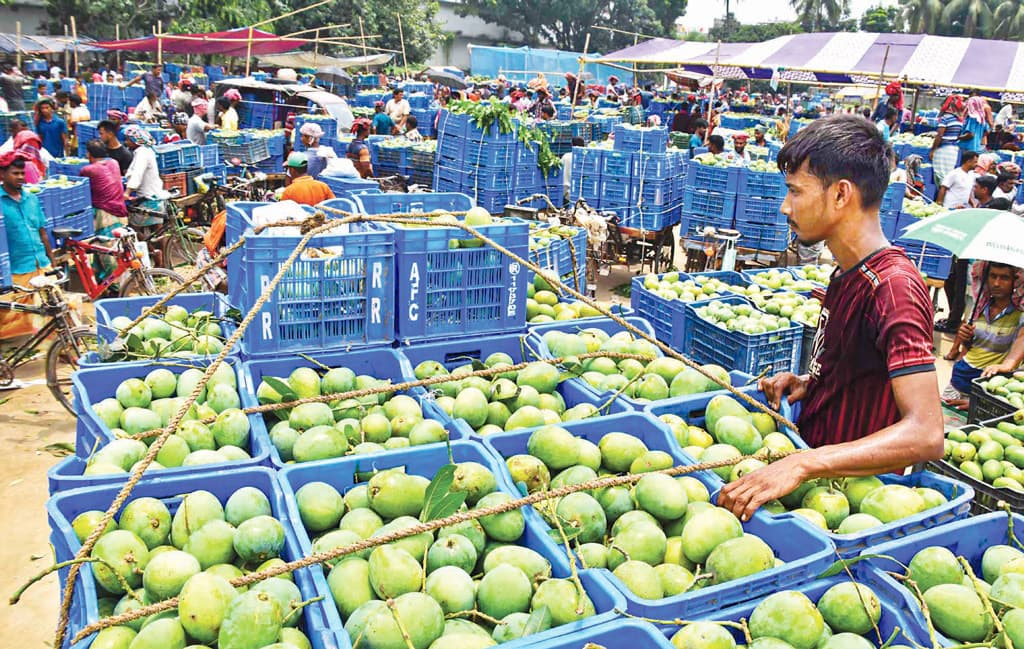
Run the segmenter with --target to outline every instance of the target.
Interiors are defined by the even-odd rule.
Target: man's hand
[[[799,455],[792,455],[772,463],[724,486],[719,493],[717,502],[718,506],[728,509],[742,521],[747,522],[761,506],[771,500],[780,498],[794,491],[805,479]]]
[[[999,374],[1013,373],[1018,367],[1010,363],[1004,362],[999,364],[989,366],[983,369],[981,377],[986,379]]]
[[[784,372],[769,378],[761,379],[758,384],[759,389],[764,392],[771,407],[777,410],[780,406],[781,396],[789,395],[788,402],[792,404],[804,398],[806,394],[806,381],[800,377],[790,372]]]
[[[970,342],[973,340],[975,331],[975,325],[967,323],[962,323],[958,330],[957,336],[966,342]]]

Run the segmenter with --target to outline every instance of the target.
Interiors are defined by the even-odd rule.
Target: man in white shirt
[[[950,172],[943,180],[935,201],[947,208],[956,209],[968,206],[974,190],[976,175],[974,171],[978,156],[977,152],[969,151],[962,151],[961,165]]]
[[[393,92],[393,98],[386,103],[385,112],[392,120],[400,133],[405,131],[406,120],[411,111],[410,103],[404,99],[404,91],[396,88]]]
[[[741,160],[745,163],[751,162],[751,157],[749,152],[746,148],[749,137],[745,134],[735,134],[733,137],[734,152],[737,159]]]

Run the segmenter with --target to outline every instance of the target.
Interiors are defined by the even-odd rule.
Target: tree
[[[646,0],[564,0],[560,2],[545,0],[464,0],[458,7],[459,15],[473,15],[522,34],[529,46],[546,46],[577,51],[581,51],[585,46],[587,34],[591,34],[590,51],[610,51],[632,45],[635,39],[632,35],[597,29],[593,26],[607,26],[629,32],[670,36],[672,31],[666,31],[662,21]],[[674,6],[686,6],[676,0]]]
[[[275,0],[185,0],[168,2],[159,0],[46,0],[46,10],[51,19],[45,27],[53,33],[61,33],[65,25],[70,24],[70,16],[75,16],[78,32],[100,39],[113,39],[116,35],[115,23],[120,24],[121,37],[149,35],[158,21],[163,21],[165,31],[180,33],[195,31],[208,31],[249,25],[274,15],[278,7]]]
[[[902,26],[902,18],[900,9],[894,6],[885,7],[880,5],[867,9],[861,17],[859,25],[861,31],[877,33],[887,33],[903,31]]]
[[[940,29],[943,5],[942,0],[901,0],[901,12],[908,31],[912,33],[924,33],[944,35],[949,32]]]
[[[953,0],[944,6],[942,13],[942,20],[946,23],[952,25],[957,35],[968,37],[986,37],[991,34],[995,22],[990,0]]]
[[[661,27],[660,34],[670,37],[675,33],[677,19],[686,13],[687,5],[687,0],[647,0],[647,5],[654,14],[656,19]]]
[[[803,30],[798,22],[772,22],[770,23],[744,24],[738,23],[730,26],[727,33],[718,33],[717,29],[712,29],[709,33],[710,40],[714,41],[721,40],[727,42],[761,42],[782,36],[801,33]]]
[[[810,32],[839,30],[850,25],[843,25],[843,20],[849,13],[849,0],[791,0],[792,5],[797,14],[798,21],[803,29]]]
[[[996,5],[993,14],[995,23],[992,38],[1018,40],[1024,32],[1024,3],[1020,0],[999,0]]]

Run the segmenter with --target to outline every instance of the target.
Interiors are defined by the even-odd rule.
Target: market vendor
[[[716,155],[722,153],[723,153],[725,144],[724,139],[721,135],[711,135],[708,139],[707,148],[708,146],[708,152]]]
[[[733,141],[734,151],[736,158],[745,162],[750,162],[751,160],[750,152],[746,149],[749,137],[745,134],[737,134],[733,136]]]
[[[206,132],[214,127],[207,122],[206,118],[208,111],[208,103],[205,99],[197,98],[192,100],[191,105],[194,113],[188,118],[186,129],[186,136],[189,141],[198,146],[203,146],[207,144]]]
[[[411,113],[411,107],[408,100],[404,99],[404,91],[401,89],[395,89],[392,94],[392,98],[385,104],[385,112],[391,119],[398,133],[404,132],[406,119]]]
[[[307,151],[308,164],[307,169],[310,176],[315,179],[319,177],[331,159],[338,157],[332,147],[319,144],[324,133],[321,127],[316,122],[306,122],[301,126],[299,133],[302,143]]]
[[[698,118],[693,122],[694,132],[691,136],[689,142],[689,147],[691,151],[696,148],[704,147],[705,138],[707,133],[708,125],[707,121],[702,118]]]
[[[126,174],[133,159],[133,153],[127,147],[123,146],[118,136],[120,129],[119,124],[111,120],[102,120],[97,126],[99,138],[106,148],[109,156],[117,161],[122,175]]]
[[[155,142],[150,134],[138,126],[131,125],[125,128],[125,145],[133,151],[133,159],[126,173],[124,197],[126,201],[141,201],[142,206],[148,210],[159,211],[164,207],[163,201],[169,196],[165,190],[159,171],[156,155],[153,149]]]
[[[765,134],[766,128],[762,125],[758,125],[753,128],[754,138],[754,145],[761,147],[767,147],[768,143],[766,139]]]
[[[159,97],[163,97],[165,92],[165,83],[162,77],[162,70],[163,68],[161,64],[152,65],[151,71],[140,74],[126,83],[121,85],[122,89],[135,84],[141,81],[143,82],[146,94],[154,93]]]
[[[373,177],[373,170],[369,148],[365,141],[370,132],[370,121],[364,118],[355,119],[351,128],[351,132],[355,137],[349,144],[346,151],[346,158],[350,159],[362,178],[369,178]]]
[[[724,486],[717,502],[747,521],[761,505],[790,493],[807,480],[899,472],[914,464],[943,457],[944,433],[932,347],[932,305],[917,268],[900,249],[890,246],[880,228],[879,207],[888,185],[889,166],[885,144],[875,125],[859,116],[839,115],[820,119],[800,130],[779,153],[778,165],[785,174],[788,192],[781,208],[798,239],[806,244],[826,242],[838,267],[828,287],[807,375],[800,376],[787,372],[759,381],[770,405],[777,408],[783,396],[803,406],[797,423],[811,450],[787,456]]]
[[[1024,273],[1019,269],[1008,265],[991,262],[977,261],[972,265],[971,276],[975,299],[975,305],[971,319],[960,326],[957,338],[967,350],[963,355],[958,348],[953,350],[955,363],[952,369],[951,381],[942,394],[943,400],[952,407],[967,409],[972,379],[980,378],[988,369],[988,375],[1013,371],[1020,365],[1024,351],[1024,331],[1021,308],[1024,298]],[[1011,354],[1011,347],[1017,348],[1018,355]]]
[[[301,204],[313,206],[336,197],[328,185],[314,178],[308,174],[308,159],[306,154],[301,152],[291,152],[285,164],[285,170],[289,180],[288,184],[280,196],[280,201],[291,200]]]

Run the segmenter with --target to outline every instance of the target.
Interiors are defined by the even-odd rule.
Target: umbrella
[[[446,70],[428,69],[425,74],[430,81],[456,90],[462,90],[468,88],[468,85],[464,79],[455,74]]]
[[[333,85],[351,85],[353,81],[352,77],[342,68],[335,66],[329,66],[319,69],[316,73],[316,78]]]
[[[951,211],[923,219],[907,227],[900,238],[929,242],[947,249],[959,258],[998,262],[1024,269],[1024,220],[1008,211],[974,208]]]

